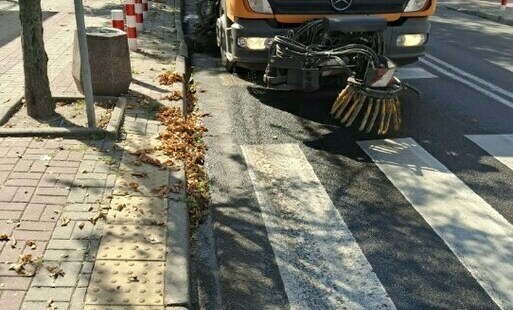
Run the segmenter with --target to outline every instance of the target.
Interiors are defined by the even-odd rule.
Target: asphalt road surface
[[[314,93],[264,91],[250,81],[259,77],[249,72],[233,75],[223,71],[216,54],[194,53],[194,79],[204,91],[198,94],[201,112],[212,114],[205,119],[209,132],[206,140],[209,147],[207,163],[212,185],[211,219],[200,230],[195,262],[199,303],[205,309],[513,309],[513,27],[458,13],[441,7],[434,18],[428,55],[416,64],[400,71],[400,76],[423,93],[420,99],[410,92],[402,94],[403,127],[387,139],[365,136],[352,129],[344,128],[328,114],[339,90],[329,87]]]

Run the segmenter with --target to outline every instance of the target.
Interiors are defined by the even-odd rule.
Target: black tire
[[[228,60],[226,56],[226,42],[225,37],[226,39],[225,29],[219,29],[217,30],[222,32],[219,34],[221,37],[219,49],[220,51],[221,62],[223,66],[228,72],[233,73],[235,68],[235,63]],[[222,17],[224,14],[223,3],[219,3],[219,17]]]
[[[228,60],[227,58],[224,50],[222,46],[220,49],[221,58],[221,62],[223,66],[229,73],[233,73],[235,69],[235,63]]]

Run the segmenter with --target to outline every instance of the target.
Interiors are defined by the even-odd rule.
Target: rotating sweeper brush
[[[347,81],[347,85],[337,98],[334,103],[331,110],[331,114],[334,118],[339,119],[346,127],[350,127],[354,123],[356,119],[361,118],[359,130],[367,133],[371,132],[373,128],[377,128],[377,134],[387,134],[392,127],[396,131],[400,128],[401,122],[401,111],[399,98],[399,94],[403,88],[402,83],[394,76],[396,68],[392,62],[384,57],[381,57],[382,61],[379,68],[375,68],[373,63],[371,63],[362,80],[358,80],[354,77],[349,77]]]
[[[347,127],[357,124],[360,131],[371,132],[375,130],[378,134],[387,134],[391,129],[398,130],[401,125],[401,111],[399,95],[403,88],[401,81],[395,77],[396,65],[384,55],[384,42],[382,30],[386,28],[386,20],[379,17],[365,17],[365,30],[361,30],[361,17],[344,17],[343,19],[329,18],[312,21],[283,36],[275,36],[270,51],[270,55],[264,79],[268,87],[309,91],[317,90],[324,79],[335,78],[347,80],[347,86],[339,95],[332,107],[331,114]]]
[[[333,105],[331,111],[333,117],[339,120],[348,127],[352,125],[359,115],[361,116],[361,123],[358,130],[370,133],[377,123],[377,134],[385,134],[392,128],[397,131],[400,127],[401,123],[401,117],[400,102],[396,94],[403,88],[398,84],[387,87],[387,89],[379,90],[366,87],[352,79],[350,79],[347,86],[340,94]],[[393,127],[389,126],[393,122]]]

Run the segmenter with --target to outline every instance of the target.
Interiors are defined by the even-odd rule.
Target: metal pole
[[[75,8],[75,13],[77,29],[77,33],[79,44],[81,62],[82,80],[86,104],[86,108],[88,123],[88,128],[93,128],[96,126],[96,122],[94,106],[93,90],[92,85],[88,50],[86,33],[84,15],[83,5],[82,0],[74,0]]]

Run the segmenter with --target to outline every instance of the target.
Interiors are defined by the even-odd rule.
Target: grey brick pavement
[[[58,309],[83,309],[87,295],[95,298],[96,290],[87,291],[97,262],[96,256],[105,234],[105,219],[99,219],[94,225],[89,220],[100,212],[108,213],[109,229],[115,232],[118,225],[153,225],[157,236],[168,236],[163,222],[154,220],[155,214],[166,214],[167,200],[157,203],[153,200],[145,206],[129,205],[125,210],[139,212],[151,210],[142,219],[133,213],[124,214],[116,208],[125,196],[117,196],[116,205],[111,204],[116,179],[124,172],[118,170],[122,159],[130,158],[127,153],[151,144],[162,127],[155,119],[155,107],[182,104],[162,99],[169,89],[158,85],[156,75],[163,70],[172,70],[179,44],[176,38],[175,20],[178,10],[173,0],[165,4],[155,3],[155,12],[146,23],[146,31],[140,35],[140,52],[131,53],[134,81],[131,86],[132,100],[125,122],[125,141],[117,143],[111,141],[16,138],[0,138],[0,234],[4,233],[18,240],[14,248],[7,242],[0,242],[0,309],[46,309],[48,300]],[[77,94],[71,75],[71,52],[74,28],[73,1],[63,0],[43,1],[46,51],[49,57],[49,75],[54,96],[73,96]],[[16,1],[0,1],[0,108],[5,103],[19,100],[23,92],[23,77]],[[65,272],[64,277],[51,278],[47,270],[41,268],[33,278],[18,275],[8,267],[25,253],[42,258],[45,265],[57,266]],[[110,8],[119,8],[120,2],[116,0],[85,0],[87,26],[109,25]],[[159,303],[150,309],[163,309],[164,274],[158,270],[152,293],[160,294]],[[159,253],[154,257],[131,250],[138,263],[159,263],[163,271],[165,260]],[[159,246],[144,247],[140,250],[157,248],[160,253],[166,238],[157,238],[153,236],[137,237],[132,246],[138,246],[147,239]],[[181,173],[171,177],[173,184],[180,179]],[[25,244],[28,240],[35,241],[35,248]],[[115,255],[125,255],[118,248]],[[110,246],[103,244],[103,251]],[[134,258],[120,257],[129,261]],[[142,273],[139,277],[146,282]],[[153,206],[163,209],[153,210]],[[137,300],[147,300],[140,296]],[[140,195],[136,192],[129,195]]]

